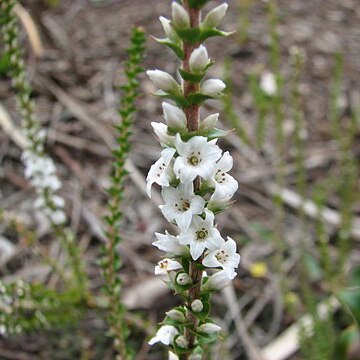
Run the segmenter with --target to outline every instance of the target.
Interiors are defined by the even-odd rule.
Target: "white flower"
[[[178,284],[184,286],[189,285],[193,283],[193,279],[186,273],[180,273],[176,278],[177,285]]]
[[[196,312],[200,312],[202,311],[204,306],[203,305],[202,301],[200,299],[196,299],[192,301],[191,306],[192,311]]]
[[[205,220],[200,217],[201,216],[195,215],[193,218],[192,224],[188,230],[180,233],[179,238],[180,244],[185,245],[190,245],[190,253],[193,259],[196,260],[198,259],[206,248],[212,250],[218,249],[224,241],[221,236],[218,230],[214,226],[214,214],[206,209],[205,210]]]
[[[179,4],[175,1],[173,1],[172,4],[172,18],[174,26],[179,29],[184,28],[189,28],[190,26],[190,18],[188,13],[184,8],[184,7]]]
[[[260,87],[266,94],[270,96],[274,96],[276,94],[277,90],[277,86],[275,76],[272,72],[266,71],[262,74],[260,82]]]
[[[201,25],[204,29],[209,29],[216,28],[220,23],[224,17],[226,13],[228,7],[228,3],[224,3],[220,5],[211,10],[205,17]]]
[[[164,31],[167,37],[171,39],[172,38],[174,34],[174,30],[172,28],[170,20],[162,16],[160,16],[159,19],[162,25]]]
[[[179,155],[176,159],[174,165],[174,171],[176,176],[183,182],[189,182],[194,180],[197,176],[201,176],[203,178],[208,178],[212,175],[215,163],[221,156],[221,149],[215,144],[216,140],[208,142],[206,137],[196,136],[192,137],[188,142],[183,142],[179,134],[177,134],[175,141],[177,151]]]
[[[221,329],[221,327],[213,323],[206,323],[204,324],[203,324],[198,327],[197,326],[197,331],[210,334],[217,332],[219,332]]]
[[[179,358],[176,354],[171,351],[169,351],[169,355],[168,360],[179,360]]]
[[[187,321],[186,320],[185,315],[180,311],[175,309],[171,309],[170,311],[166,312],[166,315],[173,320],[183,322]]]
[[[146,179],[147,183],[146,188],[148,196],[151,198],[151,189],[154,182],[161,186],[169,186],[171,180],[173,176],[173,171],[170,163],[176,150],[172,148],[165,148],[161,153],[161,157],[152,165],[150,169]]]
[[[185,113],[179,108],[168,103],[164,102],[162,104],[164,116],[164,118],[166,122],[169,127],[177,132],[181,131],[185,131],[187,128],[187,121]]]
[[[219,113],[215,113],[208,116],[200,122],[199,127],[199,131],[201,132],[205,132],[209,131],[213,129],[217,121],[218,121]]]
[[[202,197],[194,194],[194,187],[192,182],[181,184],[176,188],[172,187],[163,187],[162,194],[165,204],[160,206],[162,213],[169,222],[175,220],[180,229],[185,230],[189,228],[192,218],[194,214],[202,214],[204,209],[205,201]]]
[[[221,92],[225,89],[226,85],[225,84],[222,80],[216,79],[209,79],[204,81],[201,85],[201,93],[208,96],[217,97],[221,96]]]
[[[175,93],[179,92],[180,87],[176,80],[169,74],[163,71],[159,70],[150,70],[146,71],[146,73],[149,77],[154,83],[154,84],[162,90],[167,92],[171,92]]]
[[[199,47],[193,50],[189,58],[189,63],[190,71],[194,73],[198,73],[204,71],[205,67],[209,64],[210,61],[206,47],[202,45],[199,46]]]
[[[164,124],[159,122],[151,122],[151,126],[153,127],[154,132],[158,139],[160,143],[160,144],[168,146],[175,146],[175,136],[169,135],[168,133],[168,129],[167,125]]]
[[[236,244],[234,240],[227,236],[228,241],[223,243],[219,248],[211,252],[203,259],[202,264],[207,267],[222,267],[227,274],[229,279],[233,279],[237,275],[234,269],[238,267],[240,260],[240,255],[236,251]]]
[[[178,332],[174,326],[166,325],[162,325],[159,329],[156,334],[156,336],[151,339],[148,343],[151,345],[156,344],[154,343],[160,342],[164,344],[165,345],[170,345],[172,342],[174,338],[178,333]]]
[[[230,175],[226,172],[230,171],[233,165],[233,159],[229,153],[230,152],[225,152],[219,161],[216,163],[213,175],[213,182],[215,186],[215,190],[210,200],[210,201],[223,202],[229,201],[234,194],[238,188],[238,182]]]
[[[155,234],[157,241],[153,242],[152,244],[158,248],[160,250],[171,254],[178,255],[184,255],[189,253],[187,252],[189,252],[187,247],[179,244],[179,242],[178,237],[171,235],[166,231],[165,232],[165,236],[164,234],[156,233]]]
[[[231,280],[229,279],[227,271],[223,270],[222,270],[218,272],[217,272],[211,276],[210,276],[208,280],[203,287],[204,292],[205,291],[217,291],[222,289],[228,286],[231,282]]]
[[[170,271],[172,271],[177,270],[182,268],[182,265],[178,262],[168,258],[166,258],[158,262],[158,264],[155,268],[155,275],[162,275],[166,274]]]

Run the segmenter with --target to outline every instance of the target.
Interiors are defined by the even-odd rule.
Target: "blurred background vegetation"
[[[178,301],[152,272],[160,254],[151,245],[154,231],[162,232],[166,223],[157,207],[161,200],[158,193],[150,201],[145,194],[145,177],[149,167],[157,158],[159,150],[149,124],[161,118],[160,101],[150,94],[155,90],[142,73],[138,84],[135,79],[141,68],[131,66],[141,58],[134,59],[133,45],[143,46],[132,30],[140,25],[149,34],[162,37],[162,30],[157,16],[170,14],[170,1],[110,0],[33,0],[17,3],[14,15],[19,24],[19,41],[32,91],[36,118],[48,132],[46,151],[55,161],[63,186],[59,193],[65,198],[68,223],[67,236],[61,238],[41,212],[32,208],[36,195],[24,176],[20,159],[23,148],[20,114],[11,82],[12,62],[5,50],[4,30],[0,42],[0,188],[1,192],[0,257],[0,359],[114,359],[112,336],[123,332],[135,359],[165,359],[160,346],[150,350],[147,342],[163,314]],[[233,176],[240,182],[235,204],[218,221],[223,233],[237,240],[242,258],[239,274],[233,285],[214,298],[215,319],[223,328],[223,342],[210,349],[207,359],[254,360],[306,359],[313,360],[360,359],[360,228],[359,175],[360,143],[360,8],[357,0],[277,0],[230,0],[225,30],[238,30],[231,37],[209,42],[209,53],[216,61],[211,75],[226,78],[227,96],[220,101],[210,102],[204,112],[221,111],[221,128],[234,130],[221,145],[231,150],[234,158]],[[161,68],[173,74],[177,65],[171,52],[148,38],[143,68]],[[0,25],[3,29],[8,17],[2,12]],[[109,239],[114,248],[103,246]],[[122,214],[115,212],[120,204]],[[120,273],[120,282],[113,273]]]

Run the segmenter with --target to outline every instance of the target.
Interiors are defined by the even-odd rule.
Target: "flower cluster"
[[[164,274],[168,276],[169,285],[186,299],[186,305],[169,311],[162,325],[149,344],[160,342],[166,345],[171,345],[174,352],[170,351],[168,359],[178,359],[179,354],[186,353],[189,359],[202,359],[202,343],[218,333],[220,328],[208,319],[210,308],[209,302],[210,292],[226,287],[236,275],[235,269],[239,266],[240,256],[236,251],[236,242],[229,237],[225,241],[216,226],[215,215],[226,208],[238,187],[237,181],[228,173],[233,165],[233,160],[229,152],[223,152],[217,144],[218,138],[228,133],[214,128],[220,114],[212,114],[199,121],[198,107],[203,101],[220,97],[226,85],[219,79],[203,79],[212,62],[205,47],[200,42],[211,36],[228,34],[216,29],[226,12],[227,4],[223,4],[210,11],[197,28],[191,27],[191,17],[186,8],[195,9],[199,6],[190,1],[184,1],[184,7],[176,2],[172,2],[172,21],[160,16],[167,39],[156,39],[173,49],[183,62],[183,66],[179,71],[182,79],[179,83],[173,76],[160,70],[148,70],[147,75],[160,90],[155,94],[174,101],[174,105],[167,102],[162,103],[164,122],[151,122],[153,129],[163,149],[160,158],[151,166],[147,178],[147,194],[151,197],[152,185],[160,184],[163,203],[160,208],[165,218],[178,227],[178,235],[155,233],[157,240],[153,243],[158,249],[167,253],[166,258],[159,262],[155,269],[155,274],[159,275]],[[204,270],[214,272],[209,278]],[[196,334],[195,338],[189,333]]]
[[[9,0],[0,3],[0,12],[9,18],[1,28],[4,39],[5,49],[9,59],[13,86],[17,93],[17,104],[22,116],[23,134],[27,144],[26,149],[23,153],[22,158],[25,168],[25,177],[29,180],[36,190],[38,197],[34,205],[44,213],[54,225],[60,225],[64,223],[66,219],[64,208],[64,199],[54,193],[61,188],[61,184],[56,174],[56,170],[53,160],[46,155],[44,148],[46,133],[41,127],[40,123],[36,118],[34,112],[34,103],[31,97],[31,88],[26,76],[26,71],[24,62],[22,58],[21,48],[18,42],[19,32],[17,22],[13,11],[16,1]]]

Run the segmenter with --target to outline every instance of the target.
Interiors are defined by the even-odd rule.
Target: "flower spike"
[[[159,17],[167,37],[159,42],[171,48],[183,63],[178,72],[182,79],[181,85],[169,74],[160,70],[147,71],[148,76],[160,90],[155,94],[175,103],[162,102],[164,122],[152,122],[151,124],[163,150],[159,159],[151,166],[147,178],[147,192],[150,197],[153,183],[160,185],[163,202],[159,207],[166,220],[177,227],[177,235],[155,233],[156,239],[152,244],[165,253],[165,257],[155,268],[155,275],[166,275],[168,285],[186,301],[183,305],[170,309],[156,335],[149,341],[150,345],[160,342],[168,346],[169,360],[175,360],[185,358],[189,360],[201,360],[205,352],[203,348],[204,338],[215,339],[221,328],[209,319],[210,308],[209,299],[212,292],[217,291],[229,285],[236,275],[236,270],[240,261],[240,256],[236,251],[236,241],[228,237],[226,242],[216,226],[215,215],[229,205],[238,187],[237,181],[229,174],[233,166],[233,160],[229,152],[223,152],[217,144],[217,139],[228,132],[214,128],[219,117],[218,113],[209,115],[200,121],[200,106],[204,101],[221,97],[226,84],[221,80],[206,78],[206,74],[212,62],[202,41],[210,37],[227,35],[216,28],[225,15],[228,5],[223,4],[210,11],[202,23],[200,19],[200,10],[209,0],[183,0],[182,4],[172,1],[172,17],[171,21],[163,17]],[[213,274],[209,277],[203,269],[209,269]]]

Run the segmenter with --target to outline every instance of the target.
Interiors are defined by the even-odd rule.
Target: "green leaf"
[[[215,128],[214,129],[210,131],[207,135],[207,136],[209,139],[210,140],[222,137],[224,137],[230,134],[234,130],[223,130]]]
[[[340,300],[350,311],[359,329],[360,329],[360,287],[358,286],[353,288],[349,288],[339,291],[337,295]]]
[[[235,32],[227,32],[216,29],[202,29],[200,33],[199,40],[201,42],[202,42],[211,37],[222,36],[228,36],[234,33]]]
[[[179,72],[182,78],[186,81],[188,81],[192,83],[199,83],[203,78],[205,74],[205,72],[197,74],[189,72],[183,69],[179,69]]]
[[[199,41],[202,34],[200,28],[196,28],[192,27],[194,28],[180,29],[176,28],[175,30],[180,39],[191,44],[195,44]]]
[[[209,99],[214,99],[214,97],[210,96],[200,93],[192,93],[188,95],[187,100],[189,105],[187,106],[195,105],[199,105],[203,103],[205,101]]]
[[[169,39],[168,38],[164,39],[160,39],[155,37],[152,37],[153,39],[159,43],[168,47],[175,52],[176,55],[182,60],[183,60],[185,56],[183,51],[181,47],[177,44],[173,42]]]
[[[180,107],[188,107],[191,105],[187,99],[182,95],[171,94],[166,92],[162,90],[159,90],[155,92],[155,95],[163,98],[167,98],[176,102],[176,104]]]
[[[351,326],[346,329],[342,331],[335,345],[333,357],[333,359],[348,359],[349,357],[349,351],[354,345],[360,341],[360,336],[359,332],[357,328],[353,326]]]

